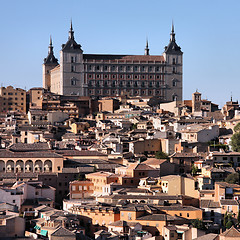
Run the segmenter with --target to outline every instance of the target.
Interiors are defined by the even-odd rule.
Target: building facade
[[[0,90],[0,102],[1,100],[0,108],[0,112],[5,112],[12,111],[26,113],[26,91],[20,88],[14,88],[11,86],[7,86],[9,87],[1,87]]]
[[[156,96],[165,101],[182,100],[182,53],[181,48],[176,44],[174,27],[172,27],[170,42],[165,48],[163,55],[150,55],[147,42],[144,55],[129,55],[95,54],[84,54],[80,44],[75,41],[73,28],[71,23],[68,40],[62,47],[60,54],[60,65],[54,56],[51,38],[50,41],[48,56],[44,59],[43,68],[43,87],[54,93],[62,95],[97,96],[117,96],[121,95],[140,96]]]

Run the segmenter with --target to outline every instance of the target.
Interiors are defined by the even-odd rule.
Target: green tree
[[[191,175],[196,175],[196,174],[198,170],[198,169],[193,163],[192,168],[191,172],[193,174]]]
[[[204,227],[202,220],[198,219],[194,219],[193,221],[192,219],[192,225],[194,228],[201,229],[202,229],[203,231]]]
[[[239,132],[240,130],[240,121],[234,128],[235,133],[236,132]]]
[[[155,158],[160,159],[168,159],[168,155],[166,153],[159,151],[157,153],[156,151]]]
[[[132,126],[132,130],[137,129],[137,124],[133,124]]]
[[[224,215],[223,224],[225,228],[228,221],[228,217],[227,210]]]
[[[232,184],[239,184],[239,173],[231,173],[233,174],[229,174],[225,180],[225,182]]]
[[[230,145],[232,146],[233,151],[235,151],[240,152],[240,132],[236,132],[235,135],[234,133],[231,139]]]
[[[226,228],[229,229],[231,228],[233,224],[232,216],[230,213],[228,216],[228,220],[226,224]]]

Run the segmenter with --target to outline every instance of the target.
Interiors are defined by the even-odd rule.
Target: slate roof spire
[[[81,48],[81,45],[76,42],[74,38],[74,33],[72,25],[72,19],[71,21],[69,33],[68,40],[66,43],[67,44],[62,44],[62,50],[71,51],[78,51],[83,52]]]
[[[165,46],[165,51],[163,52],[170,54],[176,54],[180,55],[183,54],[181,50],[181,47],[177,45],[175,37],[174,25],[172,21],[172,27],[170,35],[170,41],[168,45],[169,46]]]
[[[146,39],[146,44],[145,51],[145,55],[149,55],[148,41],[148,39]]]
[[[72,19],[71,21],[69,35],[69,39],[75,40],[74,39],[74,33],[72,25]]]
[[[53,50],[52,39],[51,34],[50,36],[50,41],[48,49],[48,55],[45,59],[44,57],[44,64],[58,64],[58,60],[59,59],[55,58]]]
[[[175,42],[175,35],[174,28],[174,24],[172,21],[172,28],[170,36],[171,35],[170,41]]]
[[[52,53],[53,52],[52,39],[51,35],[50,34],[50,38],[49,49],[48,54]]]

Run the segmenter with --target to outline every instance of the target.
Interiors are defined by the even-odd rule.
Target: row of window
[[[13,94],[18,95],[18,92],[12,93],[14,92],[8,92],[8,94],[5,92],[4,91],[3,95],[15,95]],[[24,93],[21,93],[21,95],[24,95]]]
[[[157,81],[159,82],[149,81],[151,82],[141,81],[143,82],[137,81],[126,81],[128,82],[122,81],[119,82],[115,81],[103,81],[105,82],[99,81],[89,81],[88,87],[94,86],[98,87],[102,86],[106,87],[108,86],[115,87],[117,86],[121,87],[125,86],[130,87],[132,86],[137,87],[144,87],[146,86],[151,87],[156,86],[154,87],[159,87],[165,84],[163,83],[165,82],[160,81],[162,82]],[[174,82],[174,86],[176,86],[176,82]]]
[[[15,103],[13,104],[12,102],[8,102],[7,104],[4,102],[3,105],[17,105],[19,104]],[[23,103],[20,104],[23,105]]]
[[[3,100],[12,100],[14,99],[10,97],[8,98],[3,98]],[[18,100],[18,98],[15,98],[15,100]],[[24,100],[24,98],[21,98],[21,100]]]
[[[111,94],[113,95],[118,93],[118,91],[114,90],[110,91],[112,90],[106,90],[100,91],[102,90],[97,90],[95,91],[90,89],[89,91],[89,95],[96,94]],[[132,92],[136,95],[140,94],[142,95],[146,95],[144,94],[152,95],[153,93],[153,91],[151,90],[146,91],[144,90],[140,91],[136,90]],[[161,94],[162,98],[163,93],[162,91],[156,90],[155,93],[157,95]],[[125,90],[129,92],[129,88],[128,90]]]
[[[77,186],[73,185],[72,187],[72,191],[87,190],[85,191],[89,190],[93,190],[93,186],[79,186],[81,185]]]
[[[133,75],[135,76],[130,75],[124,76],[126,75],[104,75],[104,76],[99,74],[93,75],[95,74],[91,75],[93,74],[89,74],[87,75],[88,79],[93,79],[95,78],[100,79],[104,78],[105,79],[118,79],[116,78],[123,79],[132,79],[130,78],[139,79],[158,79],[162,80],[163,78],[163,76],[161,75],[149,75],[151,76],[143,75]]]
[[[85,70],[94,71],[133,71],[137,72],[141,71],[143,72],[147,71],[152,72],[164,72],[164,67],[162,66],[136,66],[138,65],[133,66],[129,65],[126,66],[120,65],[121,66],[117,65],[118,66],[112,65],[92,65],[88,65],[87,69]]]

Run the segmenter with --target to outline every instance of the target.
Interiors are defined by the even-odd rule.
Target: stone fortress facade
[[[170,42],[165,48],[163,55],[150,55],[147,41],[144,55],[123,55],[101,54],[84,54],[81,45],[77,43],[74,37],[74,33],[71,22],[68,40],[65,44],[62,44],[62,48],[60,52],[60,65],[54,55],[53,51],[52,40],[50,39],[48,55],[44,60],[43,67],[43,87],[54,93],[61,95],[92,96],[97,96],[101,97],[126,95],[133,96],[156,96],[165,101],[182,100],[182,79],[183,53],[177,44],[175,37],[174,27],[172,24],[172,30],[170,36]]]

